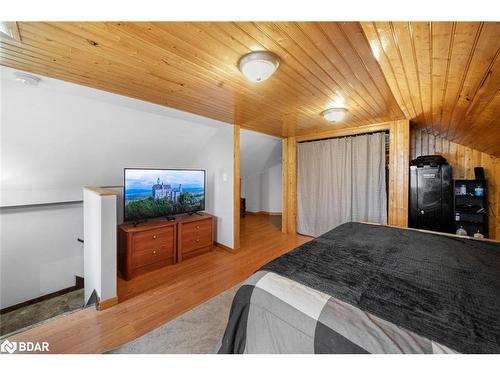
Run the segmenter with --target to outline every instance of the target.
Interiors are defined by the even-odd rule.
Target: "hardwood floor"
[[[113,349],[154,329],[242,281],[263,265],[282,254],[311,239],[305,236],[284,234],[280,231],[280,216],[248,215],[241,222],[241,249],[237,252],[231,252],[218,247],[214,251],[127,281],[118,278],[118,290],[119,304],[104,311],[97,311],[93,308],[82,310],[49,322],[9,338],[14,341],[47,341],[50,345],[50,353],[102,353]]]

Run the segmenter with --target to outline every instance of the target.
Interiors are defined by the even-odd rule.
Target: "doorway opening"
[[[240,210],[239,214],[240,224],[240,243],[243,244],[252,237],[256,228],[268,232],[281,232],[282,210],[282,142],[280,138],[248,130],[241,129],[239,142],[240,150],[239,154],[240,176]],[[248,228],[252,228],[251,233]]]

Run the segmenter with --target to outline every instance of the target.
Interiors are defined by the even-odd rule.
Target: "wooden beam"
[[[233,248],[237,251],[240,247],[240,203],[241,191],[240,168],[240,125],[234,125],[233,155],[234,169],[233,176],[234,180],[233,191],[234,205],[233,203],[234,210],[233,214],[234,214],[234,230],[233,237],[234,235]]]
[[[330,130],[302,135],[295,137],[297,142],[311,141],[316,140],[338,137],[346,136],[350,136],[358,134],[369,133],[390,130],[393,122],[386,122],[380,123],[367,125],[363,126],[352,127],[336,129],[335,128]]]
[[[288,163],[287,152],[288,142],[288,138],[284,138],[282,141],[282,224],[281,228],[283,233],[287,233],[288,227],[288,212],[287,208],[288,196],[288,169],[287,167]]]
[[[408,195],[409,173],[410,137],[409,132],[410,128],[408,120],[399,120],[391,123],[390,131],[389,178],[389,200],[388,204],[389,208],[388,224],[401,227],[408,227]]]
[[[283,205],[282,212],[283,210],[282,223],[282,231],[286,233],[295,234],[296,232],[297,204],[297,158],[296,154],[297,150],[297,143],[295,137],[290,137],[283,140],[283,165],[282,169],[283,177]]]

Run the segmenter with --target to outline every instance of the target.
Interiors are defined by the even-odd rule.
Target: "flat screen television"
[[[138,221],[158,217],[169,217],[180,214],[201,211],[205,210],[205,170],[177,169],[152,169],[124,168],[124,221]]]

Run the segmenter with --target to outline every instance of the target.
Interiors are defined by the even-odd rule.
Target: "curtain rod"
[[[385,135],[389,135],[389,130],[382,130],[378,131],[368,132],[350,135],[335,136],[324,138],[313,140],[308,140],[297,142],[298,143],[302,143],[315,142],[333,139],[347,138],[351,137],[355,137],[364,135],[368,135],[380,133],[384,133]]]

